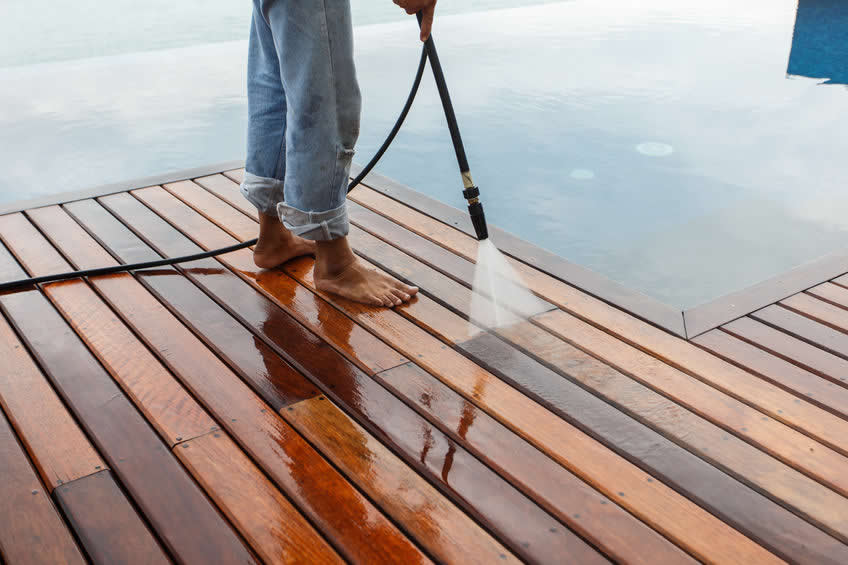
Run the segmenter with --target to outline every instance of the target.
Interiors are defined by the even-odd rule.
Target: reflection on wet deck
[[[0,380],[0,551],[4,562],[312,562],[413,563],[417,562],[674,563],[847,563],[848,547],[848,280],[834,279],[685,342],[514,258],[531,289],[546,302],[545,311],[519,325],[487,333],[467,321],[476,242],[469,235],[365,185],[351,194],[352,244],[363,259],[421,287],[423,293],[409,305],[385,311],[358,305],[315,290],[309,257],[266,272],[254,266],[250,249],[177,266],[42,285],[0,295],[0,352],[5,365]],[[238,191],[241,170],[0,215],[0,280],[182,255],[256,237],[256,213]]]

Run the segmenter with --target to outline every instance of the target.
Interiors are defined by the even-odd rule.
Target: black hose
[[[474,184],[459,129],[446,81],[433,39],[431,35],[424,44],[428,55],[436,84],[442,104],[455,152],[464,188],[463,195],[467,202],[469,215],[478,241],[482,241],[488,238],[488,228],[482,204],[479,199],[480,193],[479,188]],[[419,26],[422,22],[423,15],[420,11],[417,15]]]
[[[239,250],[255,245],[259,239],[254,238],[231,246],[195,254],[138,263],[116,265],[107,267],[74,271],[58,274],[54,274],[0,283],[0,292],[33,284],[39,284],[83,277],[94,276],[158,267],[203,259]],[[357,177],[350,182],[347,189],[348,193],[364,179],[382,157],[393,141],[399,131],[409,112],[414,101],[422,79],[427,60],[427,49],[426,44],[422,49],[418,68],[410,91],[405,104],[392,129],[379,149]]]
[[[448,127],[452,140],[461,173],[466,173],[470,171],[464,147],[459,130],[457,121],[440,61],[438,56],[433,38],[431,34],[425,42],[424,47],[430,59],[431,67],[443,107]],[[418,12],[417,17],[420,26],[422,19],[422,14]]]

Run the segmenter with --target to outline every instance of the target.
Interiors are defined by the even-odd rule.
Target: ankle
[[[283,225],[278,216],[269,214],[259,213],[259,246],[271,245],[275,246],[293,239],[294,235]]]
[[[345,236],[334,240],[317,242],[316,258],[314,270],[316,277],[323,278],[332,278],[337,276],[349,268],[356,263],[356,257],[349,245]]]

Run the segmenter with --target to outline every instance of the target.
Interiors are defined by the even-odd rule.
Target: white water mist
[[[526,288],[524,281],[490,239],[479,242],[470,313],[471,321],[479,327],[487,329],[495,329],[523,321],[543,310],[544,304]]]

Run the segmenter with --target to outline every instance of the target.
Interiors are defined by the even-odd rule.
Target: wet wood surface
[[[0,358],[4,367],[0,371],[0,403],[39,472],[42,479],[51,491],[57,486],[87,476],[105,468],[105,464],[26,350],[4,318],[0,317]],[[8,253],[0,247],[0,254]],[[4,277],[6,273],[0,272],[0,277]]]
[[[0,562],[32,550],[22,541],[50,530],[58,561],[88,558],[94,562],[430,562],[574,562],[845,563],[848,557],[848,278],[835,278],[702,335],[692,343],[650,325],[516,259],[508,259],[544,304],[532,321],[486,334],[467,320],[478,244],[465,230],[391,199],[393,193],[360,186],[350,195],[351,244],[363,261],[422,288],[412,303],[388,310],[362,306],[315,290],[310,257],[268,271],[255,267],[250,249],[171,267],[31,287],[0,295],[0,353],[11,370],[0,376],[0,426],[8,431],[3,453],[18,453],[15,475],[40,486],[41,494],[15,500],[45,524],[20,523],[20,533],[0,522]],[[0,216],[0,280],[182,255],[225,246],[258,236],[257,212],[239,191],[242,169]]]
[[[633,348],[623,345],[611,336],[561,311],[535,318],[543,327],[598,357],[646,385],[669,396],[675,401],[788,464],[843,494],[848,493],[848,459],[841,453],[728,396]],[[822,416],[845,424],[845,421],[827,412],[819,410]],[[788,410],[797,398],[777,389],[788,396],[784,410]]]
[[[491,417],[413,364],[409,363],[380,374],[378,378],[430,417],[457,442],[463,444],[504,475],[515,481],[541,505],[615,559],[629,562],[662,563],[687,562],[691,559],[664,538],[636,519],[619,506],[579,479],[528,443],[513,434]],[[422,446],[428,456],[442,449],[429,431]],[[457,449],[448,445],[446,463],[452,472],[461,462],[457,456]],[[369,410],[370,414],[379,413],[383,405],[378,402]]]
[[[125,496],[121,488],[110,471],[106,470],[59,486],[54,492],[54,496],[66,519],[79,540],[87,555],[93,563],[106,565],[115,564],[164,564],[172,562],[158,542],[142,518]]]
[[[566,422],[527,398],[504,382],[438,341],[403,318],[393,316],[391,311],[367,311],[359,305],[337,298],[326,296],[333,303],[403,351],[419,351],[413,358],[414,362],[455,390],[597,488],[603,493],[643,519],[697,555],[719,554],[723,545],[728,552],[750,552],[749,559],[768,561],[773,558],[719,521],[679,496],[671,489],[647,476]],[[302,259],[286,264],[286,271],[305,284],[312,286],[310,261]],[[709,553],[701,536],[691,536],[692,528],[701,532],[708,530],[712,532]],[[615,482],[626,489],[611,488],[606,471],[611,468],[617,468]],[[652,506],[633,503],[640,500],[652,499]]]
[[[85,564],[86,560],[52,502],[49,494],[30,463],[25,451],[19,443],[12,428],[4,414],[0,410],[0,555],[10,564],[34,564],[45,563],[68,564]]]
[[[253,563],[257,560],[160,439],[150,424],[132,404],[79,338],[42,294],[34,290],[0,296],[0,305],[53,384],[138,506],[145,514],[159,537],[171,553],[182,560],[204,562],[216,559],[230,560],[234,563]],[[2,237],[32,274],[41,274],[40,268],[67,271],[69,267],[60,256],[28,222],[16,221],[14,232],[8,231],[0,216],[0,231]],[[77,285],[77,280],[52,285]]]
[[[365,482],[360,484],[383,506],[391,509],[392,514],[439,560],[458,563],[509,563],[518,561],[506,549],[448,501],[419,476],[322,396],[292,405],[286,409],[286,415],[313,442],[319,445],[322,450],[332,452],[336,463],[347,475],[356,477]],[[415,498],[396,495],[405,492],[415,492]]]
[[[255,266],[250,250],[243,250],[222,255],[217,259],[235,273],[303,323],[317,323],[321,337],[335,346],[360,367],[372,373],[387,369],[403,363],[405,359],[388,345],[378,340],[370,333],[318,299],[307,289],[295,284],[290,286]],[[203,249],[232,245],[237,241],[187,206],[161,189],[135,191],[136,196],[173,224],[181,227],[184,233]],[[170,256],[185,253],[186,245],[192,243],[184,237],[175,237],[175,229],[159,217],[153,218],[150,211],[132,197],[125,194],[102,199],[103,204],[131,224],[138,224],[144,231],[145,239],[155,247]],[[213,282],[223,281],[228,284],[235,283],[231,275],[206,279]],[[266,307],[264,302],[257,301],[260,311]],[[333,339],[337,336],[343,336],[344,340]]]
[[[563,442],[564,438],[573,435],[564,430],[557,433],[555,429],[571,426],[533,403],[523,403],[526,397],[513,395],[514,389],[509,388],[505,383],[441,344],[431,335],[390,310],[377,310],[342,299],[318,293],[385,341],[391,343],[418,364],[433,371],[448,384],[474,400],[479,405],[519,433],[541,443],[536,445],[568,466],[566,453],[573,457],[574,449]],[[700,528],[716,529],[710,548],[713,552],[726,539],[728,552],[735,545],[734,551],[751,551],[750,558],[769,560],[773,557],[754,544],[746,543],[743,537],[706,513],[701,514],[697,506],[691,505],[691,514],[685,512],[673,518],[666,513],[655,513],[653,527],[668,528],[677,533],[676,541],[683,544],[690,543],[687,548],[696,553],[706,549],[706,545],[699,549],[703,539],[689,539],[682,525],[688,518],[701,523]],[[231,213],[216,214],[217,205],[204,200],[197,208],[203,210],[203,215],[221,225],[225,221],[234,221],[238,226],[228,226],[228,231],[243,240],[252,237],[255,227],[233,218]],[[657,491],[651,496],[654,500],[654,510],[660,510],[657,501],[667,498],[670,505],[675,497],[674,492],[658,482],[648,483],[635,472],[631,486],[638,490]],[[301,258],[284,265],[285,271],[303,284],[314,290],[311,275],[311,259]],[[473,386],[466,378],[487,379],[492,399],[498,399],[494,405],[487,403],[488,397],[474,397]],[[535,418],[538,423],[533,426],[520,426],[516,412],[527,418]],[[549,416],[553,417],[549,431],[552,435],[544,439],[546,426],[538,426]],[[617,492],[606,492],[620,503],[624,497]],[[586,438],[593,449],[600,448],[599,453],[610,453]],[[461,368],[464,364],[469,368],[464,373]],[[684,499],[676,499],[673,504],[678,504]]]
[[[777,403],[786,403],[786,399],[768,383],[759,380],[718,358],[708,354],[679,338],[652,326],[593,297],[518,262],[511,262],[525,280],[530,289],[562,309],[610,332],[624,342],[630,343],[725,392],[771,412],[772,416],[808,433],[814,433],[824,441],[838,436],[826,422],[848,434],[845,422],[836,422],[825,417],[824,421],[815,418],[813,407],[804,402],[788,410],[783,406],[777,407]],[[473,262],[476,253],[476,245],[473,239],[456,230],[446,228],[437,220],[427,217],[367,188],[356,188],[350,197],[370,209],[378,211],[383,215]]]
[[[202,346],[201,342],[130,275],[93,278],[92,283],[135,331],[203,405],[241,444],[313,520],[318,521],[340,547],[353,559],[365,561],[384,560],[388,554],[402,555],[404,551],[416,553],[409,542],[374,509],[317,454],[306,446],[301,438],[283,423],[278,415],[222,362],[212,351]],[[105,261],[103,249],[62,211],[57,212],[38,224],[82,268],[96,261]],[[221,336],[213,340],[225,347],[226,342],[249,346],[254,343],[244,328],[220,309],[219,323],[209,326]],[[175,277],[172,271],[165,274],[178,285],[168,287],[178,296],[193,294],[208,301],[199,306],[217,308],[201,290],[182,277]],[[280,453],[299,452],[300,464],[309,469],[308,478],[300,476],[300,470],[284,464],[288,457]],[[361,506],[372,517],[364,522],[359,515],[346,515]],[[278,383],[283,385],[286,377],[296,373],[287,367],[288,375],[274,375]],[[174,308],[187,302],[178,300],[168,302]],[[301,390],[286,395],[294,398]],[[341,499],[352,503],[339,504]],[[66,241],[74,245],[63,246]]]
[[[653,474],[662,477],[692,498],[767,547],[791,560],[837,562],[845,557],[844,548],[837,540],[848,541],[848,500],[644,386],[532,324],[523,324],[502,331],[523,349],[530,352],[546,366],[542,366],[520,353],[510,351],[490,336],[465,345],[474,355],[485,355],[487,364],[531,394],[548,400],[544,402],[563,416],[580,423],[622,454]],[[804,519],[833,534],[826,536]],[[574,386],[562,376],[581,384],[587,390]],[[587,394],[586,390],[599,395],[607,404]],[[659,433],[653,434],[638,422],[646,424]],[[786,510],[785,505],[795,509],[795,515]],[[622,412],[632,416],[636,421],[627,419]]]
[[[203,486],[259,555],[266,563],[340,563],[344,562],[312,526],[224,432],[213,432],[182,443],[173,450],[183,463],[194,472]]]
[[[579,547],[585,552],[585,543],[569,538],[566,530],[517,493],[486,468],[472,461],[468,481],[446,481],[440,474],[442,469],[437,466],[430,471],[432,480],[443,482],[449,491],[482,519],[500,530],[516,551],[537,560]],[[220,301],[233,306],[233,312],[278,346],[281,352],[291,351],[288,357],[293,363],[297,363],[316,378],[326,382],[328,377],[337,380],[356,373],[355,367],[349,366],[343,358],[330,355],[325,345],[272,305],[265,304],[260,310],[251,305],[251,290],[232,285],[226,286],[209,284],[205,277],[199,283],[216,294]],[[487,485],[491,493],[501,493],[501,502],[496,497],[476,495]],[[297,286],[293,280],[280,273],[268,273],[268,277],[279,277],[293,286]],[[507,515],[501,512],[503,501],[508,501],[515,510]],[[419,455],[414,451],[407,451],[410,460],[414,462]],[[325,303],[326,309],[353,323]],[[458,463],[463,459],[464,453],[455,454]],[[406,408],[400,403],[391,399],[400,410]],[[317,329],[314,321],[309,328]],[[557,528],[558,533],[549,532],[553,528]]]

